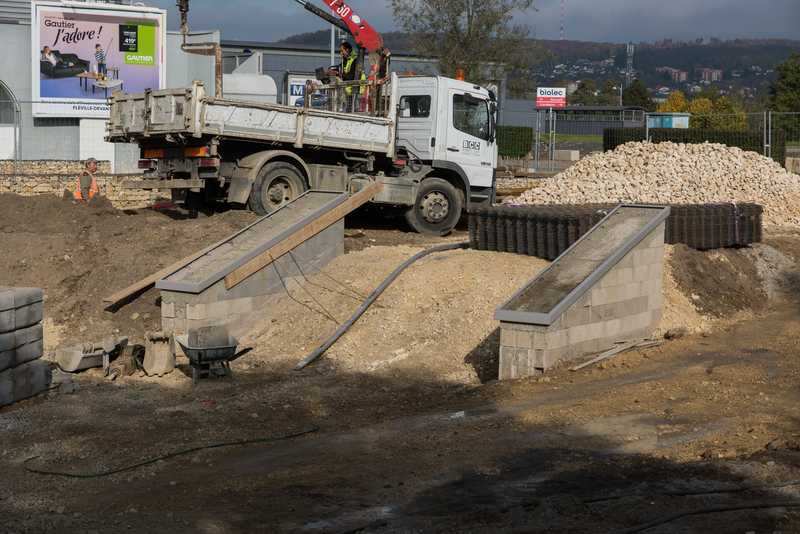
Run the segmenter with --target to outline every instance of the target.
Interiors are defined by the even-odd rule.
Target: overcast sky
[[[624,42],[653,41],[665,38],[686,39],[705,37],[800,38],[800,0],[566,0],[566,36],[573,40]],[[194,30],[221,29],[225,40],[252,40],[270,42],[298,33],[313,31],[325,28],[324,23],[304,10],[293,0],[191,0],[190,25]],[[538,12],[521,13],[515,21],[529,25],[537,37],[545,39],[558,39],[560,23],[560,0],[537,0]],[[396,29],[388,3],[381,0],[351,0],[349,4],[380,31],[388,32]],[[169,9],[170,29],[177,29],[178,19],[174,0],[147,0],[147,4]],[[311,0],[323,7],[322,0]]]

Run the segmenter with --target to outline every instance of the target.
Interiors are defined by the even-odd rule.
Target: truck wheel
[[[443,236],[449,234],[459,221],[463,207],[464,201],[461,193],[450,183],[440,178],[426,178],[420,185],[415,205],[406,212],[406,219],[413,229],[420,233]]]
[[[293,201],[306,191],[306,183],[300,171],[290,163],[282,162],[272,162],[263,167],[253,185],[248,204],[251,211],[259,215],[266,215]]]

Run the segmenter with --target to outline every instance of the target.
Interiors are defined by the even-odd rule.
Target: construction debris
[[[800,225],[800,177],[783,169],[778,163],[757,153],[717,144],[688,144],[639,142],[625,144],[610,152],[588,156],[564,172],[552,178],[541,180],[537,187],[528,191],[511,202],[529,204],[570,204],[631,202],[673,204],[684,203],[755,202],[764,206],[766,225]]]
[[[621,344],[580,365],[570,368],[572,372],[578,371],[595,364],[612,358],[618,355],[633,349],[640,349],[654,347],[662,343],[658,341],[646,340],[644,341],[634,341]]]
[[[148,332],[146,338],[145,354],[143,364],[143,369],[148,376],[153,376],[162,377],[172,372],[175,368],[175,353],[171,337],[163,332],[156,332],[152,333]]]
[[[113,356],[118,356],[127,345],[129,341],[127,337],[116,338],[110,337],[98,343],[91,343],[70,347],[58,349],[56,352],[56,360],[61,370],[66,372],[73,373],[84,371],[93,368],[101,367],[107,371]]]

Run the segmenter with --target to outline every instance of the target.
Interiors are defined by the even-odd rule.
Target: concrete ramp
[[[547,269],[527,284],[495,313],[501,325],[500,379],[512,379],[540,374],[560,362],[607,350],[617,343],[648,337],[661,321],[663,300],[662,287],[665,224],[670,212],[670,207],[629,205],[621,205],[614,210],[563,254]]]
[[[156,283],[162,297],[162,328],[166,334],[185,335],[194,329],[210,326],[227,326],[232,336],[242,335],[256,323],[271,316],[270,303],[294,279],[316,271],[344,252],[344,215],[351,210],[352,197],[342,193],[312,191],[206,250],[204,254]],[[244,270],[245,274],[239,276],[235,284],[226,284],[226,278]],[[319,221],[327,219],[332,222],[307,231]],[[246,270],[256,262],[256,267]]]

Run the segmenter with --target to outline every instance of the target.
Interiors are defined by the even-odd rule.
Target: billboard
[[[542,109],[555,108],[564,108],[567,104],[567,88],[551,88],[541,87],[537,89],[536,108]]]
[[[166,11],[138,6],[124,6],[45,1],[32,2],[32,70],[33,116],[41,117],[108,118],[107,98],[117,90],[132,93],[164,88],[166,77],[165,53],[166,31]]]

